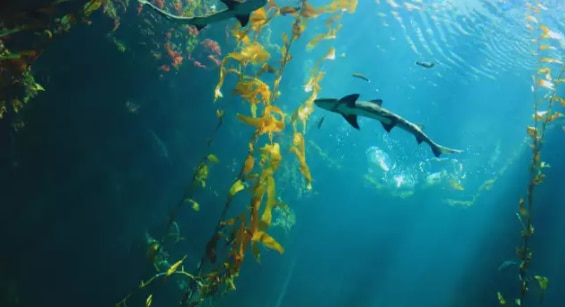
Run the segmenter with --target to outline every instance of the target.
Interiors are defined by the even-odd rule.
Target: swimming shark
[[[328,98],[316,99],[314,102],[316,106],[329,111],[340,114],[345,118],[350,125],[357,129],[360,129],[357,120],[358,116],[368,117],[380,121],[386,131],[390,132],[392,128],[396,126],[414,135],[418,144],[425,142],[430,145],[433,153],[438,158],[441,154],[460,153],[463,151],[442,146],[433,141],[428,135],[423,132],[422,127],[411,122],[394,113],[383,108],[381,99],[377,99],[369,101],[358,101],[359,94],[351,94],[340,99]]]
[[[221,0],[221,2],[225,4],[227,8],[207,15],[189,17],[173,15],[157,7],[147,0],[138,0],[138,2],[149,7],[159,14],[168,19],[185,24],[193,25],[199,30],[205,27],[209,24],[225,20],[234,17],[238,20],[242,27],[246,26],[249,21],[250,15],[253,11],[257,10],[266,5],[267,0],[248,0],[244,1],[230,0]]]

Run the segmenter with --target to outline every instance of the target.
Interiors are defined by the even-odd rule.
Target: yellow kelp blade
[[[282,254],[283,252],[284,254],[284,248],[273,238],[268,234],[264,232],[257,232],[253,234],[252,241],[259,241],[264,245],[269,248],[273,250],[275,250]]]
[[[255,162],[254,158],[250,153],[246,158],[244,165],[243,174],[245,175],[249,174],[252,170],[254,166],[254,162]]]
[[[192,199],[190,198],[185,198],[184,201],[184,203],[191,203],[192,205],[192,209],[195,211],[199,211],[200,209],[199,203],[198,203]]]
[[[212,154],[210,154],[207,156],[207,160],[212,163],[218,163],[219,161],[219,160],[216,155]]]
[[[229,191],[230,198],[232,196],[233,196],[244,189],[245,187],[245,186],[241,180],[239,178],[231,187]]]
[[[546,289],[548,284],[548,279],[549,278],[545,277],[539,275],[536,275],[535,278],[537,280],[542,291],[543,293]]]
[[[499,292],[497,292],[497,297],[500,305],[504,306],[506,305],[506,301],[502,294]]]
[[[558,96],[553,99],[557,100],[564,108],[565,106],[565,99],[564,99],[561,97]]]
[[[167,271],[166,274],[166,276],[169,276],[176,272],[176,271],[180,266],[187,256],[185,255],[183,258],[172,265],[171,266]]]
[[[520,214],[524,217],[526,217],[528,216],[528,212],[525,206],[525,202],[524,198],[520,198],[519,203],[519,210]]]

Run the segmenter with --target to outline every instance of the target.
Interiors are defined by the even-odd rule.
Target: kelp
[[[336,0],[334,5],[316,9],[305,0],[297,10],[288,32],[282,35],[282,44],[277,51],[280,56],[276,61],[268,50],[272,45],[261,42],[261,36],[270,35],[269,23],[275,17],[282,16],[280,7],[271,0],[267,6],[252,13],[248,27],[233,29],[233,37],[238,40],[238,48],[220,60],[221,50],[215,41],[198,39],[198,31],[188,26],[181,29],[169,29],[162,35],[164,41],[152,41],[148,46],[159,47],[150,51],[155,59],[164,61],[158,68],[163,72],[180,69],[184,59],[189,59],[198,69],[207,67],[192,55],[196,48],[205,48],[211,62],[220,67],[219,81],[214,94],[216,100],[222,97],[221,90],[225,75],[232,74],[239,78],[232,93],[250,104],[250,114],[236,114],[239,120],[254,131],[248,143],[248,151],[242,163],[240,172],[227,193],[225,205],[214,232],[208,242],[195,274],[188,273],[183,266],[186,255],[172,264],[168,263],[168,246],[182,239],[176,222],[181,209],[189,204],[195,212],[201,208],[194,191],[207,187],[210,167],[221,162],[211,151],[211,145],[223,123],[224,113],[221,108],[216,111],[218,121],[206,145],[206,153],[196,165],[191,181],[171,212],[162,235],[156,239],[147,239],[147,258],[158,273],[143,281],[117,305],[123,307],[134,292],[140,289],[147,290],[148,286],[158,279],[166,280],[174,275],[183,276],[191,282],[182,301],[188,305],[195,305],[207,298],[235,288],[235,282],[247,252],[251,250],[256,259],[260,260],[260,245],[283,254],[284,248],[269,232],[275,210],[284,210],[286,216],[292,216],[289,206],[278,197],[277,175],[284,157],[281,153],[288,128],[286,122],[289,116],[275,103],[281,94],[279,88],[286,67],[292,59],[290,51],[294,42],[299,39],[304,31],[308,20],[336,10],[342,10],[355,1]],[[44,27],[16,27],[0,30],[2,43],[9,36],[32,30],[47,40],[67,31],[80,22],[91,24],[90,17],[96,12],[101,11],[115,22],[110,32],[116,32],[120,25],[120,19],[130,4],[129,0],[89,0],[76,12],[57,18],[54,24]],[[0,116],[10,108],[16,112],[44,87],[34,82],[30,67],[42,50],[12,52],[2,44],[0,55],[2,85],[22,80],[26,88],[32,92],[23,97],[9,100],[0,99]],[[312,178],[306,160],[304,133],[294,131],[289,149],[296,157],[299,165],[298,169],[311,189]],[[201,14],[209,2],[167,1],[155,0],[156,4],[183,16]],[[236,197],[244,197],[245,191],[249,191],[250,197],[247,209],[231,218],[227,218],[227,211]],[[155,36],[155,26],[151,20],[142,19],[140,29],[149,36]],[[109,37],[121,52],[127,52],[127,46],[112,33]],[[155,300],[153,293],[145,296],[146,307],[152,305]],[[214,264],[220,262],[218,266],[207,272],[203,271],[205,263]],[[316,68],[314,83],[320,82],[323,73]],[[265,73],[275,77],[270,83],[262,79]],[[329,29],[325,36],[331,38],[337,31]],[[137,13],[142,14],[142,8],[138,7]],[[308,116],[302,116],[305,125]]]
[[[546,277],[538,275],[532,276],[529,272],[534,253],[530,243],[535,231],[533,221],[536,187],[544,181],[545,177],[543,170],[547,165],[541,158],[545,135],[548,125],[556,119],[563,116],[560,112],[554,111],[556,105],[561,105],[565,107],[565,100],[558,95],[558,87],[565,76],[565,66],[562,60],[554,57],[554,54],[544,54],[552,51],[550,39],[555,38],[555,33],[546,25],[539,23],[541,6],[538,0],[534,5],[528,3],[528,22],[527,27],[532,34],[536,33],[535,28],[539,29],[539,35],[534,41],[538,44],[537,52],[531,53],[537,55],[540,67],[532,77],[533,106],[534,110],[532,117],[534,124],[525,128],[530,140],[530,146],[532,153],[529,169],[529,179],[525,197],[520,198],[516,214],[521,226],[521,243],[516,249],[516,256],[519,262],[518,276],[519,286],[519,295],[513,302],[519,306],[524,306],[526,297],[530,290],[529,286],[532,281],[536,280],[540,289],[540,302],[543,306],[544,293],[550,280]],[[507,307],[508,303],[499,291],[498,300],[500,305]],[[542,97],[538,96],[543,93]],[[557,73],[553,73],[556,69]]]
[[[306,92],[311,93],[304,103],[297,108],[293,114],[291,119],[293,130],[293,138],[292,145],[290,149],[295,155],[299,163],[299,170],[306,181],[306,186],[308,190],[312,190],[312,176],[306,160],[305,137],[308,119],[314,110],[314,102],[318,95],[321,89],[319,84],[322,80],[325,74],[320,68],[323,61],[335,59],[335,48],[330,46],[325,56],[318,59],[311,71],[310,77],[304,87]],[[352,13],[356,10],[357,1],[336,1],[319,9],[317,9],[308,4],[307,8],[307,16],[317,17],[322,13],[333,13],[340,9],[340,12],[330,16],[325,23],[328,32],[316,36],[311,41],[307,43],[307,50],[312,50],[320,41],[322,36],[325,39],[334,39],[341,26],[337,21],[340,20],[342,15],[347,12]],[[302,131],[298,130],[298,123],[302,123]],[[304,13],[300,17],[305,18]]]
[[[127,306],[127,302],[136,291],[145,289],[150,284],[154,281],[161,278],[166,278],[172,275],[180,275],[189,279],[191,283],[203,286],[206,280],[201,276],[187,273],[181,265],[186,256],[169,267],[166,272],[161,272],[158,264],[163,262],[167,263],[168,253],[165,249],[166,244],[170,242],[174,244],[179,243],[180,233],[176,221],[182,208],[189,204],[194,211],[200,211],[200,204],[192,198],[198,188],[206,188],[211,165],[221,162],[215,154],[207,153],[201,158],[194,171],[191,182],[186,189],[177,204],[170,213],[169,218],[162,236],[159,240],[151,239],[148,243],[148,259],[158,272],[146,281],[141,281],[139,286],[135,288],[125,297],[114,306],[123,307]],[[216,136],[223,124],[224,113],[221,109],[217,109],[216,114],[218,120],[209,138],[206,146],[209,151]],[[149,294],[148,301],[153,299],[153,294]],[[220,238],[216,236],[216,241]],[[216,255],[210,255],[212,258]],[[170,240],[172,236],[173,240]]]
[[[214,91],[215,102],[224,96],[221,90],[227,75],[234,75],[237,79],[233,94],[250,104],[250,115],[237,114],[237,118],[243,123],[255,130],[248,143],[248,151],[243,161],[239,174],[231,186],[216,230],[208,242],[204,255],[197,266],[200,272],[206,263],[214,264],[218,259],[220,242],[225,241],[224,250],[228,253],[218,269],[206,274],[198,273],[205,281],[201,283],[192,282],[182,302],[190,306],[202,302],[206,297],[235,289],[235,282],[249,248],[257,260],[260,260],[260,246],[283,253],[285,248],[268,232],[273,220],[273,211],[277,208],[289,208],[277,198],[276,175],[283,159],[280,143],[275,140],[277,136],[284,136],[286,114],[278,107],[274,105],[280,96],[279,86],[284,74],[285,68],[292,59],[290,52],[293,43],[302,36],[308,18],[297,11],[291,26],[290,35],[283,33],[282,44],[279,48],[280,58],[277,64],[273,62],[272,55],[260,42],[260,34],[272,18],[280,15],[280,8],[271,0],[268,7],[257,10],[251,16],[248,29],[234,29],[233,34],[240,44],[236,50],[227,54],[221,63],[218,83]],[[306,181],[307,187],[311,189],[312,177],[306,161],[304,134],[294,130],[290,150],[297,157],[299,169]],[[247,213],[240,213],[232,218],[226,218],[227,212],[231,206],[233,199],[247,189],[251,192]],[[269,84],[260,78],[265,71],[274,74],[274,80]],[[323,74],[316,65],[313,81],[317,83]],[[302,9],[308,5],[304,0]],[[314,99],[308,98],[311,105]],[[301,118],[305,123],[307,116]],[[343,3],[352,1],[337,1]]]
[[[251,18],[251,27],[256,35],[249,37],[249,33],[235,32],[235,36],[240,40],[240,46],[236,52],[229,53],[222,62],[219,81],[215,91],[218,98],[226,73],[232,73],[239,77],[233,93],[251,104],[251,115],[236,114],[240,121],[254,128],[255,131],[248,144],[248,151],[238,177],[230,189],[227,200],[215,233],[207,245],[205,254],[198,267],[202,269],[204,262],[208,261],[213,264],[217,260],[219,239],[224,238],[228,245],[227,257],[218,271],[204,275],[207,283],[198,288],[198,297],[195,301],[193,296],[196,291],[189,291],[185,297],[185,303],[198,303],[207,296],[216,294],[221,286],[226,290],[235,290],[235,279],[238,275],[249,246],[255,257],[260,260],[259,244],[282,253],[285,249],[267,231],[272,219],[272,210],[277,206],[275,174],[282,159],[279,144],[273,141],[274,134],[283,132],[285,125],[285,114],[277,107],[273,105],[277,96],[272,93],[278,88],[278,82],[271,87],[251,72],[265,66],[271,56],[259,42],[256,31],[264,26],[264,18]],[[243,191],[247,182],[251,182],[251,196],[248,215],[242,213],[233,218],[225,219],[227,211],[237,193]],[[268,135],[268,142],[258,149],[259,159],[258,168],[255,167],[255,149],[264,134]],[[277,70],[276,80],[281,80],[284,60]],[[227,68],[228,60],[235,62],[236,68]],[[261,118],[256,115],[259,104],[263,110]],[[256,14],[267,16],[260,8]]]
[[[67,32],[77,24],[82,23],[91,24],[91,15],[99,9],[107,16],[114,20],[114,32],[119,26],[119,14],[125,13],[129,0],[89,0],[83,1],[55,0],[45,7],[30,8],[22,12],[12,12],[0,25],[0,120],[7,114],[16,114],[30,101],[37,96],[40,92],[46,90],[35,79],[31,71],[31,67],[53,39]],[[29,18],[29,14],[36,14],[33,18]],[[63,5],[66,9],[60,9]]]
[[[48,7],[31,8],[24,12],[15,12],[7,17],[0,26],[0,119],[7,114],[17,114],[26,103],[38,95],[44,88],[36,82],[31,71],[31,66],[52,40],[69,31],[77,24],[82,23],[90,25],[93,14],[99,11],[113,21],[113,26],[107,36],[120,52],[125,52],[128,48],[126,43],[115,34],[120,26],[121,16],[125,15],[130,4],[136,5],[138,1],[122,0],[54,0]],[[207,68],[208,63],[201,62],[208,61],[212,67],[221,64],[217,57],[221,56],[221,51],[217,42],[210,40],[199,40],[196,28],[187,26],[181,31],[171,30],[160,37],[164,37],[164,42],[157,41],[154,34],[155,26],[150,20],[144,19],[144,27],[139,26],[140,32],[152,41],[142,43],[149,46],[158,46],[158,50],[148,50],[160,63],[157,68],[162,72],[171,72],[171,67],[178,70],[186,58],[198,68]],[[203,14],[212,2],[211,0],[192,2],[177,0],[170,2],[170,8],[183,15]],[[138,15],[142,11],[141,6],[137,8]],[[154,1],[164,5],[164,1],[158,0]],[[200,56],[193,55],[196,49]],[[28,14],[35,14],[33,18],[29,18]],[[25,42],[25,47],[21,46],[21,42]],[[169,57],[162,57],[162,53]]]

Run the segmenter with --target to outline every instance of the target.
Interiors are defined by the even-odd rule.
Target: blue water
[[[313,191],[306,190],[293,155],[287,150],[290,138],[280,138],[283,169],[276,179],[280,198],[292,208],[297,222],[289,231],[275,226],[268,232],[286,248],[282,255],[262,247],[262,262],[255,261],[249,252],[236,283],[237,291],[210,301],[205,306],[282,307],[291,306],[358,307],[421,306],[438,307],[497,306],[497,290],[511,302],[518,294],[518,267],[514,265],[498,270],[503,262],[514,259],[521,231],[516,215],[519,198],[525,196],[531,155],[525,126],[532,124],[531,75],[539,68],[522,43],[530,40],[520,18],[526,16],[522,1],[468,1],[463,9],[457,1],[423,1],[427,8],[416,10],[361,0],[355,14],[344,14],[336,40],[324,40],[309,53],[303,46],[323,29],[325,18],[311,20],[302,38],[291,49],[293,57],[284,75],[277,104],[289,115],[311,95],[303,88],[314,64],[331,46],[336,48],[336,60],[324,61],[320,97],[341,97],[358,92],[363,100],[382,99],[384,107],[424,127],[424,131],[436,142],[465,152],[435,159],[428,145],[416,143],[413,136],[396,128],[388,135],[377,121],[359,118],[360,131],[352,128],[341,116],[316,108],[306,132],[306,155],[313,177]],[[219,69],[201,70],[185,64],[179,72],[159,75],[153,58],[144,54],[137,13],[122,17],[119,35],[129,46],[127,53],[118,52],[105,35],[110,25],[103,19],[89,27],[80,27],[52,44],[34,68],[39,75],[51,75],[44,92],[27,111],[27,127],[10,147],[11,159],[3,165],[1,193],[14,208],[1,215],[4,238],[0,270],[5,277],[4,293],[18,292],[22,306],[112,306],[130,292],[134,293],[128,306],[143,306],[148,293],[154,293],[154,306],[177,306],[182,295],[177,278],[156,282],[149,292],[134,289],[155,272],[146,259],[146,233],[158,237],[163,231],[170,213],[183,194],[201,157],[212,151],[221,162],[211,167],[208,186],[192,195],[201,204],[199,213],[185,207],[176,219],[184,240],[168,250],[172,262],[186,254],[185,270],[194,271],[222,209],[227,193],[244,159],[253,129],[236,120],[235,113],[248,114],[249,106],[231,93],[235,79],[227,79],[219,105],[225,110],[225,122],[209,150],[205,147],[217,121],[213,96]],[[531,274],[550,278],[543,306],[562,306],[560,287],[565,281],[563,236],[565,232],[563,179],[565,134],[560,120],[549,126],[541,157],[548,165],[545,182],[536,189]],[[213,25],[199,35],[219,41],[225,54],[235,47],[222,25]],[[291,16],[272,21],[272,42],[289,29]],[[541,306],[536,281],[532,281],[524,306]],[[248,197],[237,198],[230,213],[246,212]],[[559,32],[565,27],[553,14],[547,18]],[[415,65],[416,60],[436,62],[431,70]],[[127,101],[139,106],[138,112],[127,112]],[[351,77],[354,72],[366,75],[370,82]],[[325,116],[322,127],[315,126]]]

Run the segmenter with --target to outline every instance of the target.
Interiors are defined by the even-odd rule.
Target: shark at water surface
[[[390,132],[393,127],[398,127],[406,131],[415,136],[416,140],[419,144],[423,142],[429,144],[435,156],[438,157],[443,154],[456,153],[460,153],[463,151],[450,148],[440,145],[432,140],[428,135],[423,132],[422,127],[411,122],[392,112],[387,110],[382,107],[382,100],[378,99],[370,101],[358,101],[359,94],[351,94],[340,99],[328,98],[316,99],[314,102],[316,106],[329,111],[340,114],[347,120],[350,125],[359,130],[359,126],[356,117],[361,116],[379,120],[387,132]]]
[[[242,27],[247,25],[249,21],[250,15],[253,11],[257,10],[266,5],[267,0],[248,0],[244,1],[228,0],[221,0],[221,2],[225,4],[227,8],[207,15],[189,17],[173,15],[155,6],[147,0],[138,0],[142,5],[146,5],[159,14],[166,18],[183,24],[187,24],[195,26],[199,30],[205,27],[209,24],[222,21],[234,17],[239,21]]]

